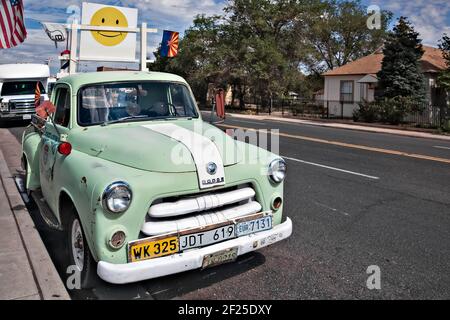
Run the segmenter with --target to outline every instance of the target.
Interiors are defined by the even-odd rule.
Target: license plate
[[[231,239],[236,237],[235,232],[235,224],[229,224],[221,227],[206,231],[187,234],[179,237],[179,245],[180,251],[209,245],[226,240]]]
[[[22,116],[23,120],[31,120],[31,115],[24,115]]]
[[[145,239],[141,241],[137,241],[129,244],[129,262],[133,262],[145,260],[164,256],[173,254],[178,252],[179,248],[178,241],[178,237],[174,236],[173,237],[161,238],[153,238]]]
[[[236,247],[232,248],[221,251],[206,255],[203,258],[202,268],[206,268],[215,266],[226,263],[235,261],[238,255],[238,249],[239,248]]]
[[[266,216],[261,218],[253,220],[246,221],[240,222],[236,224],[236,236],[239,237],[254,233],[260,232],[266,230],[268,230],[272,228],[272,216]]]

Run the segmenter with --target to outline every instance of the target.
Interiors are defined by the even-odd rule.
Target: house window
[[[354,98],[354,81],[341,81],[340,86],[340,101],[343,102],[353,102]]]
[[[368,96],[369,84],[365,83],[360,83],[360,93],[361,101],[366,100],[366,101],[368,100]]]

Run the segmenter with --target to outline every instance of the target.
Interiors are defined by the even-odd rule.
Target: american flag
[[[10,48],[16,46],[24,41],[27,35],[24,22],[23,11],[23,4],[22,0],[0,0],[0,49]]]

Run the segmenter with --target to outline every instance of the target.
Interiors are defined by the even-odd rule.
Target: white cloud
[[[182,31],[191,23],[194,16],[198,14],[204,13],[209,15],[214,14],[220,14],[225,4],[225,0],[93,0],[90,2],[113,5],[137,8],[139,9],[139,20],[153,24],[164,23],[183,28]],[[30,18],[41,20],[42,19],[53,21],[61,21],[66,19],[71,15],[65,11],[70,6],[76,5],[81,9],[82,0],[63,1],[59,0],[25,0],[25,9]],[[157,27],[164,28],[167,25],[161,25]]]
[[[30,62],[43,63],[50,58],[56,59],[58,52],[55,48],[54,44],[49,40],[47,36],[43,30],[33,29],[26,30],[28,34],[25,42],[16,47],[9,49],[0,49],[0,59],[1,63],[26,62]]]
[[[398,16],[406,16],[412,23],[416,31],[419,32],[424,44],[436,46],[438,41],[445,32],[449,32],[450,16],[450,1],[446,0],[401,0],[397,1],[377,0],[370,1],[377,4],[383,9],[391,10]]]

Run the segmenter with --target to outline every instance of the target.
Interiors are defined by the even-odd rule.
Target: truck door
[[[55,113],[51,116],[53,120],[48,120],[45,126],[45,130],[42,139],[40,157],[40,178],[42,191],[47,203],[55,214],[57,211],[57,207],[58,191],[57,186],[58,184],[55,180],[55,168],[58,168],[60,163],[64,156],[58,153],[58,147],[60,143],[60,136],[68,133],[70,121],[70,114],[71,92],[69,87],[61,84],[56,86],[54,90],[54,95],[52,95],[52,101],[56,108]]]

